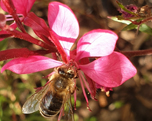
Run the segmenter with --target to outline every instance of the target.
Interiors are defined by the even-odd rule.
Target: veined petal
[[[76,60],[79,60],[85,57],[99,57],[108,55],[112,53],[115,47],[116,42],[118,38],[118,36],[113,32],[109,30],[95,29],[97,30],[93,30],[87,33],[83,36],[82,36],[78,42],[77,47],[77,55]]]
[[[50,28],[57,34],[57,38],[58,38],[62,46],[66,51],[66,49],[70,50],[71,47],[75,41],[75,40],[78,36],[79,32],[79,27],[78,22],[74,14],[71,9],[67,6],[61,3],[57,2],[52,2],[49,4],[48,13],[48,20]]]
[[[27,14],[31,9],[35,1],[36,0],[12,0],[13,3],[16,9],[17,13],[23,14],[25,17]],[[0,1],[0,5],[4,11],[8,12],[3,2],[2,1],[2,0]]]
[[[62,65],[62,62],[54,60],[55,59],[51,59],[47,57],[41,56],[30,56],[26,58],[21,57],[23,58],[20,58],[14,59],[10,61],[2,67],[1,72],[2,72],[7,69],[12,71],[18,74],[27,74],[40,71],[56,67]]]
[[[84,65],[79,65],[80,69],[89,77],[98,84],[103,86],[104,87],[116,87],[120,85],[136,74],[136,69],[128,59],[123,54],[116,52],[114,52],[108,56],[102,57],[88,64]]]

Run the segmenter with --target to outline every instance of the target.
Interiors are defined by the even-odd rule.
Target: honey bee
[[[30,97],[28,99],[25,103],[22,108],[22,112],[25,114],[29,114],[39,110],[42,116],[46,118],[49,118],[57,115],[61,111],[62,107],[64,111],[64,109],[65,105],[69,107],[69,112],[71,112],[67,114],[70,119],[72,121],[74,120],[73,116],[72,107],[70,99],[71,98],[71,94],[73,94],[76,88],[74,80],[77,76],[77,74],[75,70],[72,66],[64,64],[64,65],[61,66],[57,68],[55,68],[53,73],[49,78],[49,79],[48,83],[39,89]]]

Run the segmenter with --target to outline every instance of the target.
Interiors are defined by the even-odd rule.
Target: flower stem
[[[149,21],[152,20],[152,17],[148,17],[150,18],[146,18],[138,22],[137,21],[133,21],[129,19],[125,19],[128,20],[134,24],[136,25],[140,25]]]
[[[134,56],[139,56],[148,55],[152,55],[152,49],[147,49],[149,50],[144,50],[130,51],[121,51],[121,53],[125,55],[129,58],[133,57]]]

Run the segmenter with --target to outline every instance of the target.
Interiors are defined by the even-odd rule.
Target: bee
[[[49,118],[57,115],[63,109],[64,111],[64,107],[67,106],[69,107],[69,111],[70,113],[66,115],[70,115],[71,120],[75,120],[73,119],[73,115],[71,101],[71,94],[73,94],[76,88],[74,80],[77,76],[76,70],[71,66],[65,64],[57,68],[55,68],[53,74],[49,77],[49,81],[42,87],[37,89],[35,93],[30,97],[28,99],[25,103],[22,108],[22,112],[25,114],[29,114],[39,110],[41,115],[46,118]]]

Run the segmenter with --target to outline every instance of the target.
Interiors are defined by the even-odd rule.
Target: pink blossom
[[[19,29],[21,29],[21,31],[25,32],[24,27],[23,29],[21,22],[20,24],[20,20],[22,22],[26,17],[30,11],[30,10],[32,7],[35,1],[36,0],[0,0],[0,7],[5,11],[9,13],[11,15],[5,15],[6,19],[6,21],[11,21],[15,20],[16,22],[17,23],[13,23],[9,26],[14,29],[17,28],[18,25]],[[10,36],[12,36],[8,33],[6,32],[8,31],[2,30],[0,32],[1,35]],[[0,38],[0,41],[4,39],[5,38]]]
[[[82,87],[83,93],[88,105],[88,100],[84,89],[84,85],[87,88],[93,98],[95,98],[95,89],[103,87],[107,88],[111,88],[119,86],[132,77],[136,74],[136,69],[129,60],[129,59],[122,54],[114,51],[115,47],[118,37],[115,33],[109,30],[99,29],[92,30],[81,37],[77,44],[77,48],[72,51],[70,50],[72,46],[77,38],[79,34],[79,25],[77,20],[71,9],[67,6],[61,3],[57,2],[50,2],[48,10],[48,20],[50,28],[49,28],[44,24],[43,20],[38,18],[32,19],[33,14],[29,14],[25,20],[24,19],[25,24],[29,26],[34,30],[36,34],[42,38],[48,37],[56,46],[58,50],[61,55],[63,61],[55,60],[47,57],[36,55],[25,57],[17,58],[10,61],[2,67],[1,72],[7,69],[12,71],[18,74],[25,74],[32,73],[52,68],[60,66],[63,64],[73,64],[77,71],[80,82]],[[90,62],[89,58],[94,58],[96,59]],[[31,20],[31,23],[28,21]],[[84,78],[83,73],[85,76]]]

